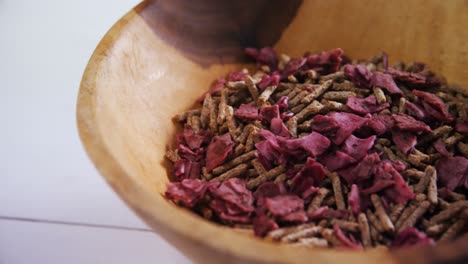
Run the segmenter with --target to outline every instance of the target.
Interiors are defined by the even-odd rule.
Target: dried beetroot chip
[[[297,156],[306,154],[305,151],[310,155],[314,156],[314,157],[319,155],[326,151],[326,150],[330,145],[330,141],[325,137],[317,133],[313,132],[315,134],[310,134],[301,138],[295,139],[287,139],[279,137],[278,136],[277,141],[281,148],[282,153],[286,155],[295,155]]]
[[[413,132],[419,134],[425,132],[430,132],[432,131],[430,127],[426,124],[411,117],[407,115],[401,114],[395,114],[397,115],[392,115],[393,120],[395,121],[395,126],[400,129],[398,130]]]
[[[444,102],[439,97],[432,93],[425,92],[417,90],[413,90],[412,93],[416,96],[422,101],[424,108],[429,115],[434,118],[440,121],[451,121],[453,120],[453,116],[449,113],[448,109]]]
[[[319,208],[312,212],[308,214],[309,219],[314,220],[318,220],[323,219],[325,218],[325,214],[330,210],[328,206],[323,206]]]
[[[211,194],[216,201],[222,205],[216,205],[217,209],[222,208],[222,213],[223,212],[229,215],[235,215],[245,213],[249,213],[254,211],[253,202],[254,200],[253,195],[250,190],[247,189],[244,181],[240,179],[236,178],[232,178],[220,184],[218,188],[212,191]]]
[[[355,184],[353,184],[349,193],[348,194],[348,204],[354,216],[356,216],[361,212],[360,205],[359,187]]]
[[[278,225],[275,221],[264,214],[263,214],[256,216],[253,220],[253,224],[254,234],[259,237],[263,237],[269,232],[273,230],[278,229]]]
[[[413,73],[401,71],[395,69],[391,67],[389,67],[387,71],[394,79],[410,86],[417,87],[427,86],[427,80],[426,76],[423,75],[418,73]]]
[[[293,140],[288,140],[286,144],[290,144],[299,146],[303,149],[309,154],[314,157],[316,157],[322,154],[329,148],[330,144],[330,140],[326,137],[318,133],[314,132],[312,132],[312,133],[306,136]]]
[[[260,90],[264,90],[266,87],[271,86],[276,86],[278,85],[280,80],[280,75],[276,72],[274,72],[270,75],[266,74],[262,76],[262,78],[260,82],[257,85]]]
[[[204,153],[204,148],[200,148],[193,150],[192,150],[184,145],[180,144],[178,147],[178,155],[183,159],[194,161],[198,161],[202,160],[205,152]]]
[[[240,81],[244,80],[245,76],[247,76],[247,72],[241,71],[233,71],[229,73],[227,80],[235,82],[236,81]]]
[[[271,182],[272,181],[269,181],[262,183],[253,194],[255,198],[266,197],[273,197],[283,193],[283,191],[280,186],[279,183]]]
[[[238,107],[240,108],[235,109],[234,113],[235,117],[242,119],[247,119],[258,120],[260,117],[258,113],[259,111],[258,107],[253,104],[242,104]]]
[[[342,60],[341,56],[343,55],[343,49],[338,48],[327,51],[324,51],[318,54],[310,55],[306,55],[307,60],[306,64],[308,69],[314,70],[321,74],[327,74],[337,72],[340,67]]]
[[[262,165],[267,169],[269,169],[274,168],[272,164],[281,159],[281,153],[278,152],[267,139],[259,142],[255,144],[255,148],[257,149],[257,157]]]
[[[404,171],[406,169],[406,165],[400,160],[392,161],[388,160],[384,160],[384,162],[390,162],[395,169],[400,172]]]
[[[222,211],[219,215],[220,218],[224,220],[233,222],[241,224],[247,224],[251,223],[251,218],[249,214],[234,215],[230,215],[223,212]]]
[[[443,140],[439,138],[434,144],[433,146],[436,151],[442,155],[448,157],[453,155],[447,150],[446,145]]]
[[[209,91],[205,93],[199,98],[198,99],[199,102],[203,102],[203,99],[204,101],[206,95],[208,94],[212,95],[220,92],[224,86],[226,82],[226,79],[224,78],[218,78],[212,85],[209,90]]]
[[[339,127],[338,123],[337,122],[334,118],[328,116],[320,115],[315,115],[312,120],[311,125],[312,131],[315,131],[320,133],[325,134],[336,131]]]
[[[345,77],[355,84],[355,85],[359,87],[370,88],[372,85],[371,81],[372,77],[372,74],[365,66],[361,65],[354,65],[348,64],[344,66],[344,73]]]
[[[424,233],[420,231],[413,227],[408,227],[398,233],[392,243],[390,247],[393,249],[406,247],[435,245],[435,242]]]
[[[374,114],[365,124],[366,127],[368,127],[374,131],[377,135],[381,135],[386,133],[388,131],[394,126],[394,122],[391,116],[389,115],[382,115]]]
[[[310,220],[333,219],[348,219],[350,215],[348,211],[346,210],[336,210],[332,209],[327,206],[323,206],[310,213],[309,214],[308,216]]]
[[[329,153],[321,157],[320,162],[330,171],[335,171],[344,168],[348,167],[348,166],[357,162],[357,160],[345,153],[340,151],[337,151],[333,153]]]
[[[310,187],[318,187],[321,183],[326,175],[326,171],[324,167],[313,159],[309,157],[305,164],[302,168],[294,177],[291,182],[291,191],[305,198],[306,198],[308,193],[310,196]]]
[[[200,129],[198,132],[195,132],[189,125],[185,125],[184,128],[183,135],[184,141],[189,148],[193,150],[195,150],[201,147],[203,143],[204,144],[207,144],[211,139],[211,132],[209,131]]]
[[[332,140],[336,145],[339,145],[345,141],[353,132],[364,124],[368,119],[350,113],[340,112],[331,112],[327,116],[333,118],[339,126],[339,128],[334,136]]]
[[[344,209],[342,210],[341,210],[330,209],[325,212],[325,218],[332,220],[333,219],[349,219],[350,214],[349,211]]]
[[[344,169],[338,171],[338,174],[346,180],[350,185],[370,178],[374,174],[376,165],[380,162],[380,158],[377,153],[373,153],[367,155],[357,164],[351,167]]]
[[[468,135],[468,118],[461,120],[457,120],[455,128],[456,131],[465,135]]]
[[[289,75],[293,75],[299,72],[307,62],[307,59],[303,57],[299,58],[295,58],[288,61],[284,68],[282,72],[282,77],[285,78],[289,76]]]
[[[343,151],[348,154],[352,157],[357,160],[359,160],[366,156],[368,151],[373,147],[376,137],[375,135],[364,139],[359,138],[354,136],[355,135],[350,135],[346,140],[344,143],[343,147]]]
[[[176,178],[179,181],[185,179],[196,179],[200,178],[201,168],[201,164],[198,162],[193,161],[184,159],[180,159],[174,163],[173,174]]]
[[[276,103],[276,105],[278,105],[280,112],[286,111],[288,109],[289,105],[288,100],[289,102],[289,100],[288,96],[282,96]]]
[[[245,48],[245,53],[256,61],[258,65],[265,65],[269,66],[271,70],[276,70],[278,63],[278,58],[276,53],[274,49],[270,47],[265,47],[260,49],[252,48]]]
[[[376,180],[373,185],[367,188],[362,190],[361,193],[366,194],[371,194],[379,192],[385,189],[394,185],[396,181],[383,179],[381,180]]]
[[[311,186],[303,192],[302,193],[301,197],[304,199],[306,199],[317,193],[320,189],[319,187]]]
[[[284,222],[299,223],[303,223],[307,221],[308,219],[307,215],[304,210],[300,210],[293,212],[283,216],[278,217],[278,221]]]
[[[460,156],[456,156],[454,157],[444,157],[440,159],[436,165],[438,181],[440,185],[452,191],[459,187],[463,187],[468,190],[468,159]]]
[[[404,203],[409,200],[414,199],[414,194],[411,190],[408,185],[403,178],[395,168],[389,163],[383,163],[383,167],[385,172],[390,174],[395,184],[391,187],[387,188],[383,190],[383,196],[387,198],[395,203]]]
[[[209,172],[216,167],[223,163],[231,152],[234,144],[229,133],[227,133],[221,136],[214,137],[210,143],[207,148],[206,159],[206,170]]]
[[[425,112],[424,111],[420,106],[409,101],[406,101],[405,104],[406,111],[407,111],[409,115],[419,120],[426,120],[427,117]]]
[[[380,72],[373,72],[371,82],[373,86],[379,87],[385,90],[391,94],[394,94],[403,95],[403,93],[398,87],[394,81],[391,75]]]
[[[365,98],[359,98],[352,96],[347,99],[347,103],[346,104],[349,109],[356,113],[364,115],[366,114],[378,112],[387,108],[391,105],[387,103],[383,104],[378,104],[376,100],[375,96],[372,95]]]
[[[288,194],[284,194],[273,197],[266,198],[266,206],[268,210],[273,216],[277,217],[281,217],[297,211],[303,210],[304,206],[304,200],[296,195]]]
[[[268,106],[262,106],[260,109],[260,116],[263,121],[267,123],[270,123],[273,118],[280,118],[280,114],[279,107],[278,105],[274,105],[270,106],[266,105]]]
[[[284,112],[280,114],[280,118],[284,121],[282,122],[286,122],[295,115],[293,114],[295,113],[290,112]]]
[[[165,193],[165,196],[175,202],[183,205],[187,207],[192,208],[196,205],[199,200],[202,199],[207,189],[206,181],[205,183],[197,179],[185,179],[180,182],[171,182],[167,184],[167,189]]]
[[[291,137],[291,133],[290,132],[283,122],[281,118],[273,118],[271,121],[270,126],[270,130],[275,134],[282,137],[287,137],[287,138]]]
[[[345,246],[352,249],[358,249],[356,250],[362,249],[362,245],[359,244],[354,241],[354,242],[345,235],[341,229],[336,223],[334,226],[333,224],[333,229],[338,240]]]
[[[443,198],[441,199],[447,200],[451,199],[451,195],[452,191],[451,192],[448,188],[444,187],[443,188],[439,188],[437,191],[438,193],[438,197]]]
[[[414,134],[406,131],[402,131],[396,128],[392,129],[392,139],[396,146],[405,154],[407,154],[410,150],[414,148],[417,142],[417,136]]]

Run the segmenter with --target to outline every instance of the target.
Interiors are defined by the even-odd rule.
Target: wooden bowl
[[[467,239],[430,249],[414,249],[392,253],[385,249],[375,249],[364,252],[294,248],[265,241],[210,222],[165,200],[163,196],[168,178],[167,165],[164,159],[164,151],[173,141],[175,127],[171,120],[175,114],[188,109],[201,94],[206,91],[213,80],[233,69],[239,69],[245,65],[242,47],[271,45],[281,52],[297,56],[308,50],[314,52],[340,47],[351,57],[367,58],[381,50],[387,51],[391,59],[426,61],[453,82],[468,86],[468,2],[463,0],[442,1],[438,0],[383,0],[271,1],[162,0],[158,1],[145,1],[132,10],[113,26],[97,47],[85,71],[78,97],[77,115],[79,132],[86,150],[100,172],[119,195],[148,225],[192,259],[201,263],[265,263],[270,262],[293,263],[413,263],[441,263],[445,261],[467,263]]]

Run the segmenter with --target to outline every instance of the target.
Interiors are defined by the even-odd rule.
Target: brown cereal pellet
[[[301,103],[303,103],[307,104],[313,101],[323,94],[324,92],[330,88],[333,83],[333,80],[328,80],[326,81],[320,85],[315,87],[315,89],[305,97],[301,98]]]
[[[366,216],[364,213],[360,213],[358,216],[358,223],[361,234],[361,239],[363,243],[363,246],[367,248],[372,246],[371,236],[370,233],[370,229],[368,221]]]
[[[246,162],[256,157],[255,156],[256,151],[255,150],[243,154],[213,169],[212,172],[215,175],[217,175],[227,171],[228,170],[238,165]]]

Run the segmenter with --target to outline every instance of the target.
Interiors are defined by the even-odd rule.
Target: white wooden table
[[[153,232],[128,209],[98,174],[85,154],[78,137],[75,118],[76,97],[82,73],[93,50],[103,35],[124,13],[137,4],[139,0],[83,0],[77,1],[65,0],[0,0],[0,214],[0,264],[47,263],[190,263],[178,251]]]

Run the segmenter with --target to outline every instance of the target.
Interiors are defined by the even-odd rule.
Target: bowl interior
[[[198,29],[189,29],[184,25],[174,25],[173,16],[187,17],[202,28],[219,20],[219,16],[211,21],[203,15],[187,14],[164,1],[148,1],[139,5],[114,26],[99,45],[85,73],[78,101],[78,122],[82,139],[88,152],[100,171],[127,203],[161,234],[194,258],[207,260],[203,247],[215,248],[210,257],[226,254],[257,262],[278,260],[308,262],[311,252],[316,260],[333,261],[346,260],[359,263],[392,262],[385,250],[373,250],[365,255],[348,252],[292,249],[264,242],[252,237],[205,221],[199,217],[166,201],[163,196],[168,178],[168,165],[164,158],[164,153],[173,142],[176,129],[171,117],[194,106],[195,100],[207,90],[213,80],[235,69],[247,66],[240,59],[239,52],[246,42],[250,44],[274,45],[280,52],[297,56],[306,51],[316,52],[341,46],[350,57],[367,58],[384,49],[392,59],[396,58],[406,61],[425,61],[456,83],[468,85],[468,72],[466,67],[460,67],[468,61],[468,47],[464,40],[468,39],[468,31],[463,29],[468,23],[468,3],[464,1],[344,1],[335,0],[331,1],[305,1],[289,11],[292,15],[285,18],[286,22],[278,25],[280,35],[268,36],[257,29],[258,38],[249,38],[255,33],[233,34],[242,31],[243,27],[233,29],[232,39],[219,44],[217,36],[228,29],[221,27],[211,28],[201,36],[181,34]],[[179,4],[185,1],[174,1]]]

